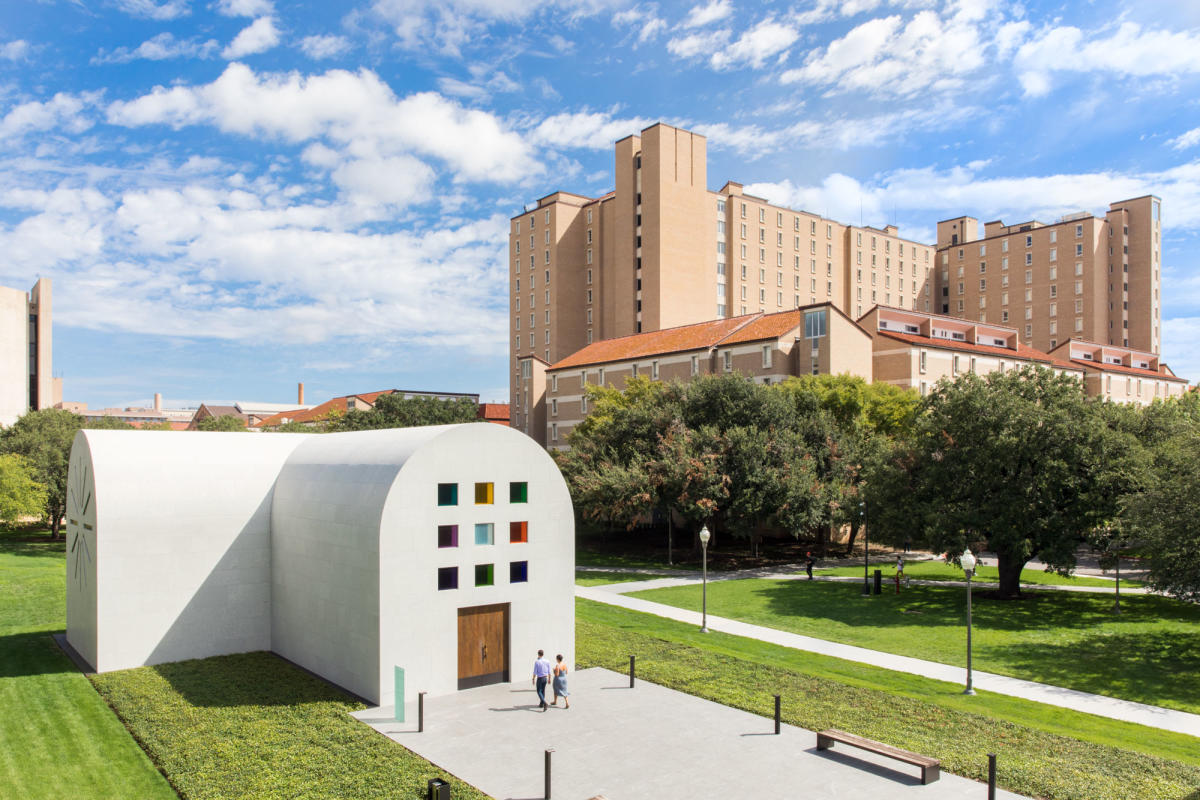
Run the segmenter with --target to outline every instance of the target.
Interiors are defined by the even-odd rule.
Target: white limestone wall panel
[[[0,286],[0,427],[10,426],[28,409],[29,397],[29,366],[28,324],[29,309],[26,292]]]
[[[270,647],[270,511],[274,480],[289,453],[310,436],[301,434],[252,436],[243,433],[84,431],[95,480],[97,584],[97,629],[96,670],[104,671]]]
[[[93,668],[97,661],[97,562],[95,528],[94,488],[92,459],[86,436],[79,431],[74,438],[69,461],[67,511],[65,529],[67,543],[66,564],[67,641]]]
[[[379,694],[379,529],[384,504],[399,471],[414,450],[447,426],[319,435],[297,448],[282,470],[276,485],[272,514],[272,648],[281,655],[363,697],[374,700]]]
[[[570,664],[574,657],[574,516],[567,486],[551,456],[528,437],[500,425],[456,425],[428,442],[404,465],[384,509],[380,548],[380,647],[378,667],[381,689],[377,702],[388,706],[396,701],[392,676],[396,665],[405,669],[407,702],[424,690],[432,696],[456,692],[458,675],[458,609],[495,604],[509,604],[507,664],[510,679],[521,679],[528,673],[539,647],[551,655],[561,652]],[[438,525],[459,525],[457,548],[438,548]],[[438,591],[438,568],[458,567],[458,589]],[[438,483],[458,484],[458,505],[438,506]],[[494,524],[494,545],[475,545],[475,523]],[[478,564],[493,564],[494,585],[475,587],[474,572]],[[493,483],[493,504],[474,504],[475,483]],[[528,522],[528,542],[510,543],[510,522]],[[527,503],[509,503],[510,482],[526,482]],[[528,581],[510,583],[510,563],[527,562]]]

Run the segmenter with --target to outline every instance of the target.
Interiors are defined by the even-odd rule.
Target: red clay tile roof
[[[738,317],[719,319],[706,322],[598,341],[591,344],[552,365],[551,370],[591,364],[611,362],[711,347],[741,327],[753,321],[762,314],[756,314]]]
[[[396,390],[384,390],[373,392],[354,394],[332,399],[311,408],[277,413],[262,420],[254,427],[275,427],[289,421],[306,423],[317,421],[334,412],[344,413],[348,410],[348,398],[358,398],[372,405],[379,396],[392,393]]]
[[[1161,373],[1154,370],[1132,367],[1123,365],[1091,361],[1084,359],[1072,359],[1072,363],[1076,364],[1089,369],[1106,372],[1111,372],[1133,376],[1160,379],[1188,384],[1188,380],[1169,374]]]
[[[757,313],[735,317],[725,318],[595,342],[553,364],[550,368],[554,370],[593,364],[615,362],[741,343],[776,339],[803,324],[805,310],[827,305],[818,304],[788,311],[769,314]]]
[[[1044,363],[1060,368],[1079,369],[1072,364],[1019,343],[1016,350],[1002,347],[970,343],[951,339],[937,338],[885,330],[878,330],[879,335],[909,344],[1012,358]]]
[[[478,410],[478,417],[487,421],[500,422],[507,424],[510,419],[510,408],[509,404],[488,403],[480,403]]]

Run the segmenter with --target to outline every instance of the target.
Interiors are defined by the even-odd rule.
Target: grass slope
[[[1123,614],[1114,616],[1110,596],[1047,591],[1016,601],[999,601],[977,591],[974,604],[974,665],[977,669],[1200,714],[1200,611],[1200,607],[1157,596],[1129,596],[1122,601]],[[913,586],[901,593],[862,598],[860,584],[750,579],[709,583],[708,610],[716,615],[844,643],[956,665],[965,665],[965,591],[959,587]],[[639,591],[632,596],[698,611],[702,600],[699,585]]]
[[[717,633],[700,634],[692,626],[579,599],[577,603],[577,667],[600,666],[624,672],[630,652],[637,655],[639,676],[663,685],[766,716],[773,714],[773,693],[783,694],[785,722],[811,729],[836,727],[941,758],[947,772],[985,780],[988,751],[999,754],[999,784],[1012,791],[1053,800],[1200,800],[1200,755],[1192,738],[987,693],[966,699],[959,687]],[[1148,755],[1149,748],[1159,750],[1164,756]]]
[[[1101,587],[1115,590],[1115,580],[1076,575],[1064,576],[1051,572],[1027,568],[1022,572],[1021,583],[1027,585],[1051,585]],[[905,572],[911,579],[954,581],[964,581],[964,574],[960,568],[940,560],[905,562]],[[818,575],[862,577],[864,568],[860,565],[818,569],[813,572]],[[998,583],[998,568],[989,566],[981,566],[976,569],[975,580],[985,582]],[[882,564],[871,563],[870,570],[882,569],[885,583],[889,582],[895,573],[895,561]],[[1143,583],[1122,579],[1121,584],[1122,589],[1143,587]]]
[[[428,778],[438,777],[451,781],[455,798],[482,799],[488,796],[437,769],[427,761],[348,716],[349,712],[364,707],[337,689],[272,654],[260,652],[202,659],[101,674],[92,681],[175,785],[181,796],[190,800],[235,797],[310,798],[423,798]]]
[[[177,796],[111,711],[50,637],[63,628],[65,559],[63,542],[21,542],[9,533],[0,535],[0,796],[31,800],[69,798],[78,799],[128,797],[143,800],[166,800]]]
[[[641,573],[604,572],[587,571],[576,571],[575,584],[581,586],[591,586],[651,580],[666,576]]]

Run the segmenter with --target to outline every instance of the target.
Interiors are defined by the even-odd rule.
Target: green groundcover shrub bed
[[[951,709],[920,700],[815,677],[763,663],[757,663],[588,620],[589,610],[582,608],[577,627],[577,669],[595,665],[626,672],[629,653],[636,653],[639,678],[765,716],[773,715],[773,693],[785,695],[784,722],[809,729],[837,728],[941,759],[946,772],[986,781],[987,752],[999,756],[998,782],[1001,787],[1028,796],[1056,800],[1200,800],[1200,767],[1062,736],[981,715]]]
[[[270,653],[259,652],[210,658],[101,674],[92,678],[96,687],[183,798],[424,798],[428,779],[438,777],[450,781],[454,798],[481,799],[488,797],[347,715],[364,707],[330,685]]]

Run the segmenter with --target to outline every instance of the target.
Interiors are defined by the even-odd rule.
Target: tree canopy
[[[206,417],[197,423],[197,429],[200,431],[213,432],[235,432],[248,430],[246,421],[237,415],[230,414],[228,415]]]
[[[46,500],[46,489],[36,478],[34,471],[26,462],[22,456],[14,453],[0,454],[0,522],[16,523],[23,517],[44,515]]]
[[[464,397],[448,400],[431,397],[405,397],[399,393],[378,395],[373,408],[365,410],[352,409],[339,417],[331,418],[325,428],[330,431],[348,431],[466,423],[478,421],[478,405],[472,398]]]
[[[37,482],[45,488],[45,500],[42,512],[51,529],[52,536],[57,538],[62,518],[65,513],[67,476],[70,451],[75,433],[83,426],[83,417],[69,411],[58,409],[44,409],[27,413],[18,418],[14,424],[0,433],[0,452],[22,455]]]

